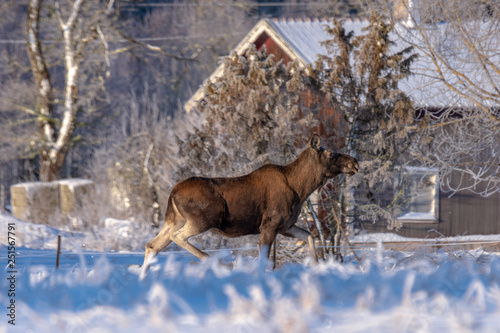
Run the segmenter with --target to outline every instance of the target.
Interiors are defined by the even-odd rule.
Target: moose
[[[259,249],[261,256],[269,257],[270,248],[278,233],[285,236],[301,239],[309,243],[309,249],[314,260],[316,256],[313,239],[309,232],[295,226],[303,204],[311,193],[325,184],[327,180],[340,174],[353,175],[359,171],[358,161],[350,155],[332,152],[320,146],[321,142],[319,135],[314,134],[303,152],[290,164],[283,166],[272,164],[265,165],[245,176],[230,178],[210,178],[194,177],[181,181],[174,186],[169,197],[164,225],[158,235],[146,245],[143,271],[148,270],[148,261],[173,241],[203,261],[208,255],[189,243],[189,238],[213,228],[219,229],[226,237],[235,237],[252,234],[260,234]]]

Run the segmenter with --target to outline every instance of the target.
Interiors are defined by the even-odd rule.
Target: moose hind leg
[[[294,225],[291,228],[283,232],[279,232],[283,235],[289,237],[301,239],[308,242],[310,254],[314,262],[318,262],[314,240],[312,236],[309,232],[298,227]]]
[[[155,256],[164,248],[169,245],[172,241],[169,234],[167,236],[159,234],[151,241],[146,244],[145,253],[145,262],[150,255]]]
[[[197,235],[207,230],[200,231],[193,227],[188,221],[184,226],[177,231],[173,233],[172,240],[177,244],[191,253],[197,257],[202,261],[210,256],[208,254],[200,250],[191,244],[189,243],[188,239],[193,236]]]
[[[173,226],[168,227],[165,225],[158,235],[152,240],[146,244],[145,250],[144,265],[150,256],[153,257],[157,255],[162,249],[169,245],[172,241],[171,236],[173,230]]]

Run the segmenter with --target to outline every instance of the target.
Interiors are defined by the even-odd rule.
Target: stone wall
[[[54,225],[69,213],[82,209],[86,203],[93,197],[94,189],[94,184],[91,180],[77,179],[66,179],[52,182],[37,182],[21,183],[11,186],[11,203],[14,216],[19,219],[49,225]]]

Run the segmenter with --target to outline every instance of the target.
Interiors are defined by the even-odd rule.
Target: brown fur
[[[158,235],[146,245],[145,264],[150,254],[155,255],[173,241],[202,260],[209,256],[189,243],[188,238],[214,228],[218,229],[229,238],[252,234],[260,234],[259,247],[262,255],[269,256],[269,249],[277,234],[308,240],[313,251],[312,238],[308,232],[295,226],[302,205],[309,195],[328,180],[342,173],[351,175],[357,172],[359,167],[356,159],[348,155],[334,153],[320,147],[320,138],[316,133],[311,139],[308,146],[295,161],[285,166],[269,164],[262,167],[245,176],[232,178],[209,178],[193,177],[180,182],[173,188],[169,197],[164,226]],[[314,259],[316,253],[311,253]]]

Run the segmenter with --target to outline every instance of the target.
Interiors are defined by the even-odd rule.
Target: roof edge
[[[237,54],[242,55],[248,48],[249,44],[254,42],[264,32],[268,34],[276,43],[279,47],[289,54],[292,59],[297,60],[302,67],[306,67],[307,62],[302,54],[293,49],[288,41],[278,33],[271,19],[264,18],[260,20],[250,31],[237,45],[231,52],[235,51]],[[208,80],[212,82],[223,74],[224,67],[223,63],[220,63],[214,72],[202,83],[198,89],[184,105],[184,112],[189,113],[194,109],[196,105],[204,96],[204,91],[203,87]]]

